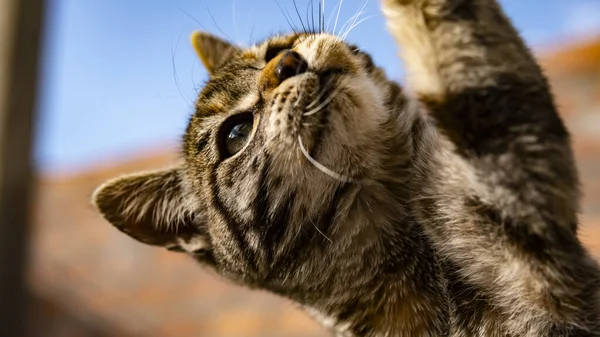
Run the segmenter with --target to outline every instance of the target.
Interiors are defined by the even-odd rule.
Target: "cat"
[[[340,37],[317,30],[274,36],[246,50],[208,33],[195,32],[191,42],[211,77],[200,93],[182,142],[182,164],[171,168],[118,177],[103,184],[93,193],[92,204],[117,228],[140,242],[184,252],[230,281],[249,288],[269,291],[295,302],[338,336],[600,336],[600,269],[577,238],[578,180],[568,133],[556,110],[548,83],[530,51],[495,0],[382,0],[383,13],[406,67],[409,92],[386,76],[369,55]]]

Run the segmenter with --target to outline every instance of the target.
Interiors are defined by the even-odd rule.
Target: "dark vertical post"
[[[32,209],[31,205],[33,169],[31,160],[32,136],[37,97],[37,85],[44,4],[44,0],[0,0],[0,337],[20,337],[26,335],[27,311],[29,299],[25,279],[27,256],[27,241]]]

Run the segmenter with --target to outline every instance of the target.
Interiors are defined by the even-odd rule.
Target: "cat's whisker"
[[[320,26],[321,33],[325,31],[325,0],[321,0],[321,13],[320,22],[321,28]]]
[[[336,12],[335,8],[334,6],[334,10],[329,14],[327,21],[327,24],[325,26],[325,31],[331,33],[330,29],[332,20]]]
[[[249,37],[249,45],[252,45],[253,43],[253,38],[256,25],[257,24],[253,23],[250,30]],[[246,22],[248,24],[251,17],[252,19],[254,12],[255,8],[254,7],[249,11],[248,15],[248,19],[247,17]],[[293,31],[293,28],[292,29]]]
[[[226,39],[230,41],[235,41],[221,29],[208,5],[207,7],[207,12],[213,23],[215,27]]]
[[[298,29],[292,24],[293,20],[291,17],[291,16],[287,10],[284,11],[284,10],[279,1],[275,0],[276,5],[278,6],[284,18],[292,30],[295,34],[298,34]]]
[[[318,94],[306,107],[308,109],[310,109],[317,104],[320,100],[325,94],[326,90],[325,88],[322,88]]]
[[[340,34],[341,32],[345,32],[346,30],[346,28],[345,27],[350,24],[350,22],[354,17],[354,15],[353,15],[340,27],[340,33],[337,34],[335,35],[341,38],[342,34]]]
[[[197,19],[190,14],[185,10],[179,6],[178,5],[178,9],[185,15],[193,21],[200,27],[206,31],[208,31],[208,28]]]
[[[313,109],[303,113],[303,116],[309,116],[314,114],[320,111],[321,110],[335,98],[342,90],[342,86],[341,86],[337,88],[335,92],[328,96],[323,102]]]
[[[322,87],[320,91],[316,98],[308,105],[307,104],[306,109],[310,109],[314,106],[319,103],[319,102],[329,89],[333,80],[332,79],[328,79],[330,80]]]
[[[354,29],[360,24],[369,19],[372,18],[372,15],[370,15],[360,20],[351,26],[350,28],[345,34],[342,38],[342,40],[345,40],[350,32]]]
[[[353,14],[350,18],[346,20],[342,26],[340,28],[340,32],[336,35],[340,37],[344,34],[341,32],[345,32],[347,29],[351,24],[351,23],[358,14],[358,13]]]
[[[194,100],[186,93],[182,90],[180,85],[179,82],[179,78],[178,73],[176,67],[175,58],[178,47],[182,37],[183,31],[182,31],[179,36],[177,41],[174,47],[172,45],[172,63],[172,70],[175,83],[178,91],[182,99],[187,102],[193,102]]]
[[[300,94],[296,100],[293,104],[292,106],[295,108],[299,105],[303,97],[305,90],[301,90]]]
[[[333,30],[333,35],[336,35],[336,31],[338,22],[341,9],[343,4],[343,0],[340,0],[339,6],[338,9],[336,16],[336,17]]]
[[[358,19],[362,14],[365,8],[369,1],[370,0],[365,0],[365,1],[359,11],[348,20],[344,26],[351,20],[352,20],[348,27],[341,36],[345,37],[342,39],[343,41],[349,32],[351,30]]]
[[[303,29],[304,33],[308,34],[308,31],[305,26],[299,11],[297,5],[296,0],[293,0],[293,4],[297,15],[299,19]]]
[[[327,240],[331,243],[333,243],[333,241],[322,232],[316,225],[312,220],[312,219],[309,218],[309,220],[313,226],[318,232],[319,233]]]
[[[190,77],[191,76],[190,81],[191,79],[193,89],[197,97],[200,93],[200,87],[198,87],[194,81],[195,75],[195,67],[196,63],[193,63],[191,69]]]
[[[310,0],[310,1],[307,6],[307,13],[306,11],[307,17],[307,21],[309,20],[309,16],[310,14],[311,22],[311,32],[313,33],[317,32],[315,30],[314,11],[313,0]]]
[[[298,136],[298,141],[301,152],[310,163],[322,172],[331,177],[342,182],[352,182],[352,179],[337,173],[321,164],[310,155],[304,146],[302,142],[301,136]]]
[[[322,27],[321,25],[322,19],[322,13],[321,0],[319,0],[318,5],[318,21],[319,33],[323,32],[322,31]]]
[[[322,32],[321,31],[321,0],[318,0],[317,7],[317,19],[315,24],[314,18],[315,14],[314,7],[314,2],[315,1],[311,0],[311,11],[313,19],[313,32],[318,33]]]
[[[324,87],[319,93],[315,99],[312,100],[310,104],[305,107],[305,109],[310,109],[320,102],[321,98],[325,95],[326,91],[326,90]]]
[[[252,27],[250,31],[249,38],[250,43],[252,46],[253,42],[252,42],[253,40],[254,33],[256,26],[254,25],[252,25]]]

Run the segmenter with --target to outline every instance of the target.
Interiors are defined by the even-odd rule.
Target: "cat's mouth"
[[[302,139],[307,149],[313,148],[322,134],[322,129],[326,127],[330,108],[336,97],[340,95],[343,87],[340,80],[343,70],[333,68],[322,71],[309,71],[285,80],[276,90],[271,101],[270,112],[270,124],[268,130],[269,138],[287,146],[297,143],[298,138]]]

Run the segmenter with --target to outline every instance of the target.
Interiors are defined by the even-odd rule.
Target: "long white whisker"
[[[296,108],[301,101],[303,97],[305,91],[303,87],[300,93],[300,94],[296,100],[293,104],[293,107]]]
[[[327,25],[326,23],[325,30],[326,32],[330,32],[329,28],[331,27],[331,22],[335,13],[335,11],[334,9],[329,15],[328,19],[327,20]],[[335,7],[333,8],[335,9]]]
[[[357,14],[353,16],[353,20],[348,27],[348,29],[341,35],[346,37],[348,32],[356,22],[358,19],[362,14],[365,8],[369,1],[370,0],[365,0],[362,7],[360,9]]]
[[[354,29],[360,24],[365,21],[373,17],[374,16],[370,15],[358,21],[350,27],[343,37],[340,38],[343,40],[345,40],[350,32]]]
[[[323,88],[317,96],[309,105],[304,108],[309,109],[310,109],[318,103],[319,103],[320,99],[324,96],[327,90],[326,88]]]
[[[323,102],[313,109],[304,113],[303,112],[303,116],[309,116],[316,113],[326,106],[328,104],[341,92],[343,86],[339,86],[341,87],[338,87],[334,93],[333,93],[325,100]]]
[[[310,104],[306,106],[306,109],[310,109],[320,101],[320,100],[325,94],[331,84],[331,80],[332,82],[331,78],[326,85],[322,88],[317,96]]]
[[[346,31],[346,27],[350,25],[352,20],[353,20],[358,13],[353,15],[340,27],[340,33]],[[337,34],[337,36],[341,36],[343,34]]]
[[[333,30],[333,35],[336,35],[336,30],[340,13],[342,5],[343,5],[343,0],[340,0],[340,1],[336,17]]]
[[[324,173],[337,180],[344,182],[352,182],[352,179],[349,178],[339,174],[333,171],[321,164],[312,157],[310,155],[306,149],[305,148],[302,142],[301,136],[298,136],[298,141],[300,148],[301,151],[306,158],[312,164],[318,169]]]

